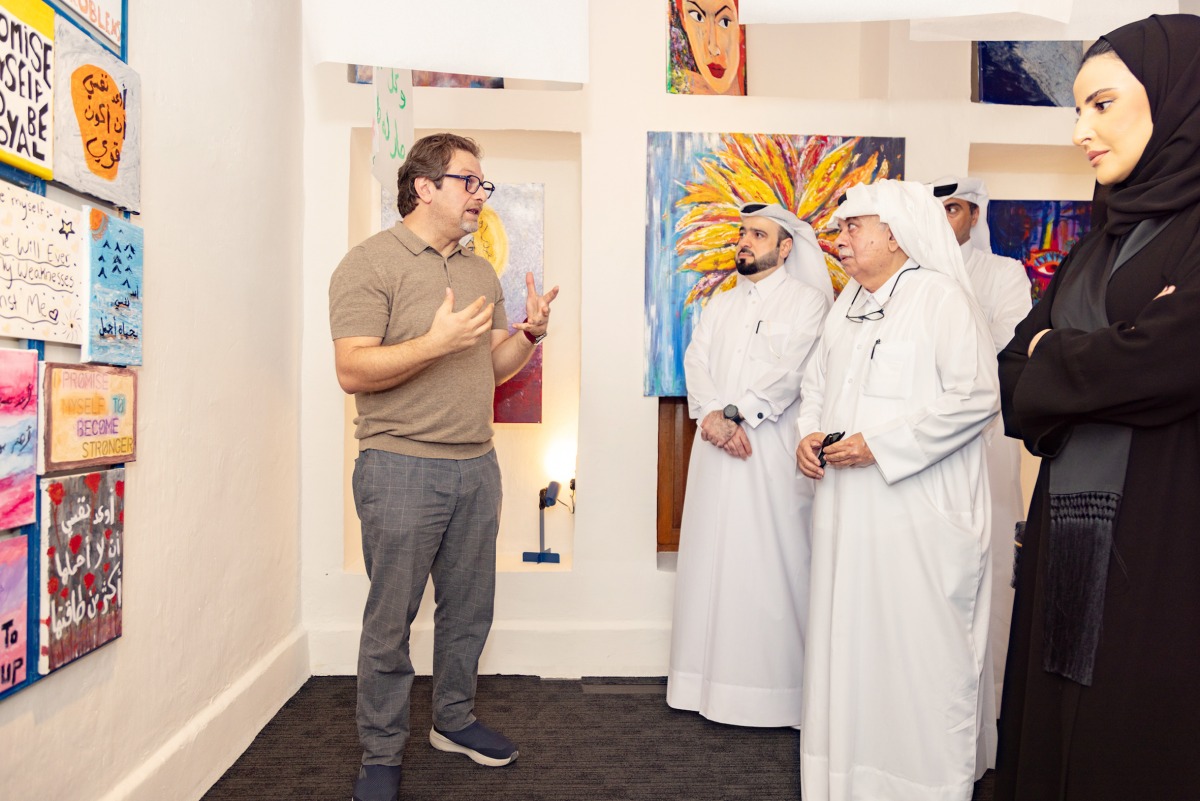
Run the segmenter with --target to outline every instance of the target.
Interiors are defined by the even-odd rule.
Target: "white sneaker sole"
[[[431,728],[429,736],[430,745],[434,748],[444,752],[464,754],[478,764],[490,767],[498,767],[507,765],[516,760],[519,755],[519,751],[514,751],[512,755],[504,759],[491,758],[467,747],[457,744],[439,733],[435,729]]]

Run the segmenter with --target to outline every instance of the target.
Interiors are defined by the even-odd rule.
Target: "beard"
[[[748,252],[739,252],[735,259],[736,270],[740,275],[749,276],[774,268],[779,264],[779,246],[758,258]]]
[[[468,234],[473,234],[477,232],[480,227],[478,219],[463,219],[460,223],[461,230]]]

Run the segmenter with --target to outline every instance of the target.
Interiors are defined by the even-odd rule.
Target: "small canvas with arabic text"
[[[140,210],[141,81],[136,72],[60,16],[55,22],[56,60],[55,118],[54,145],[55,151],[54,180],[133,212]]]
[[[143,229],[93,207],[83,206],[83,213],[88,225],[86,241],[87,256],[85,261],[87,272],[85,335],[82,341],[81,362],[139,366],[142,362],[143,314]]]
[[[125,469],[118,468],[41,480],[42,518],[41,522],[40,633],[39,673],[45,675],[117,638],[122,634],[122,589]]]
[[[36,350],[4,349],[0,351],[0,530],[17,528],[35,521],[38,405],[38,362]]]

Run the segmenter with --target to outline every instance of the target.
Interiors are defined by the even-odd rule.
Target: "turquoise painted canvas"
[[[88,254],[85,261],[88,270],[86,328],[82,343],[81,362],[126,366],[142,364],[143,310],[143,229],[124,220],[107,214],[100,209],[84,206],[83,212],[89,228],[86,243]]]

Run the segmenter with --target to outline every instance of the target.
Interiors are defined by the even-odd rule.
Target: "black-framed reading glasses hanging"
[[[455,178],[464,181],[466,190],[470,194],[476,194],[481,187],[485,192],[485,198],[490,198],[496,187],[491,181],[481,181],[477,176],[471,175],[462,175],[445,173],[443,177]]]
[[[863,287],[860,285],[850,303],[845,317],[849,321],[860,324],[867,321],[876,321],[882,319],[885,315],[885,306],[889,302],[897,287],[900,279],[904,273],[915,270],[920,269],[920,265],[916,265],[900,271],[895,280],[887,297],[878,309],[873,310],[860,315],[851,315],[849,310],[854,308],[858,297]]]

